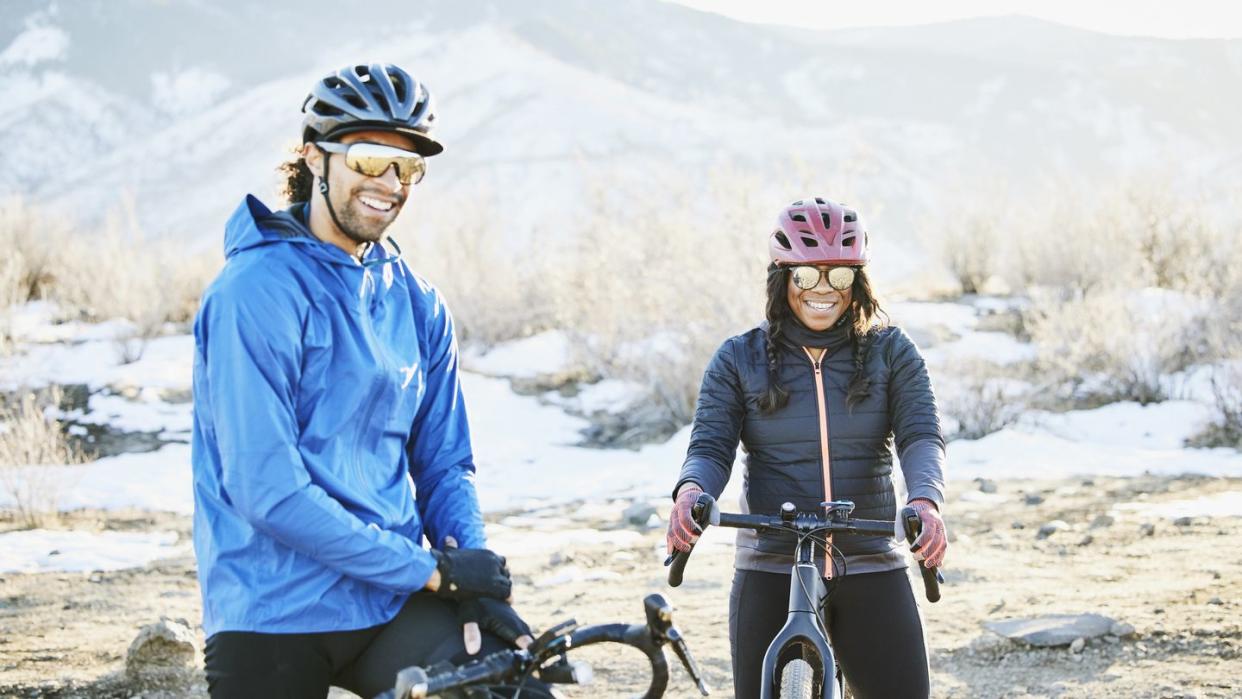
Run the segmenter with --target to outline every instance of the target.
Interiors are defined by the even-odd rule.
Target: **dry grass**
[[[1019,367],[976,360],[953,363],[944,372],[956,379],[948,390],[937,391],[944,415],[952,418],[957,424],[956,430],[950,435],[949,439],[978,439],[1013,424],[1030,403],[1031,386],[1018,378]]]
[[[0,326],[0,348],[11,343],[11,334],[6,319],[12,307],[30,300],[44,299],[56,302],[63,317],[96,321],[123,319],[129,322],[129,330],[120,334],[116,341],[119,358],[126,363],[140,358],[147,341],[163,332],[167,323],[186,324],[193,318],[202,292],[221,265],[214,255],[187,255],[175,241],[152,239],[137,227],[131,206],[122,204],[100,231],[75,231],[63,221],[32,208],[19,199],[11,199],[0,205],[0,244],[10,253],[0,268]]]
[[[1001,197],[989,208],[963,209],[939,241],[943,264],[956,276],[965,292],[979,291],[1003,276],[1006,287],[1033,300],[1020,325],[1039,350],[1039,366],[1053,395],[1076,404],[1115,400],[1156,401],[1167,399],[1167,376],[1200,361],[1212,362],[1228,356],[1212,338],[1242,314],[1242,246],[1236,225],[1223,225],[1212,218],[1206,202],[1180,194],[1170,181],[1154,178],[1132,178],[1113,186],[1080,191],[1061,184],[1032,198],[1027,206]]]
[[[555,327],[567,331],[573,340],[575,369],[581,374],[630,380],[648,389],[643,422],[661,425],[664,432],[678,428],[691,419],[702,373],[712,353],[729,336],[745,330],[762,319],[766,252],[764,235],[783,200],[773,201],[754,195],[764,188],[738,172],[721,173],[705,187],[670,181],[648,183],[660,196],[646,196],[641,192],[619,192],[602,185],[593,189],[583,214],[565,219],[572,230],[543,230],[520,242],[505,238],[505,230],[482,231],[467,226],[504,217],[477,212],[478,202],[490,200],[483,195],[471,201],[473,214],[464,225],[450,219],[418,222],[419,232],[404,245],[413,268],[431,279],[447,296],[464,342],[488,345]],[[677,200],[675,207],[650,203]]]
[[[83,463],[86,459],[81,451],[70,443],[60,423],[47,416],[47,411],[60,403],[60,391],[54,388],[40,394],[30,393],[21,394],[0,408],[0,487],[11,502],[19,522],[32,529],[57,521],[58,501],[64,483],[64,475],[49,467]]]

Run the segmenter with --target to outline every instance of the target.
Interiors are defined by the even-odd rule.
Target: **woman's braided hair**
[[[865,371],[866,359],[878,330],[889,322],[875,295],[865,268],[857,266],[850,306],[846,311],[852,318],[850,337],[853,346],[854,370],[847,388],[847,405],[850,409],[870,395],[870,380]],[[786,324],[796,321],[787,300],[789,268],[774,264],[769,265],[766,289],[766,316],[768,323],[766,346],[768,389],[758,400],[762,413],[770,413],[782,408],[788,403],[789,391],[779,382],[780,356],[779,347]]]

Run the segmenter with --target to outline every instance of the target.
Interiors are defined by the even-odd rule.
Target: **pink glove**
[[[704,491],[695,484],[688,482],[682,486],[678,493],[670,518],[667,536],[667,547],[670,554],[675,550],[682,551],[689,551],[698,538],[702,531],[698,524],[693,520],[692,511],[698,497]]]
[[[945,524],[935,504],[929,500],[921,498],[908,502],[909,506],[916,510],[920,518],[922,526],[922,532],[910,547],[916,559],[924,561],[924,566],[928,568],[938,567],[942,564],[947,547],[947,532]]]

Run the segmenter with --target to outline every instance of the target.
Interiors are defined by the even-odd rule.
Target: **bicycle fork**
[[[827,638],[827,632],[819,613],[819,603],[827,593],[820,572],[813,563],[801,562],[794,566],[791,582],[788,617],[786,623],[770,644],[763,660],[760,699],[775,699],[780,678],[777,673],[790,659],[803,658],[816,673],[816,684],[822,688],[820,696],[824,699],[838,699],[835,657]]]

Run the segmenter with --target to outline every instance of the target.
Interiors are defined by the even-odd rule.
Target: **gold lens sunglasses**
[[[830,288],[840,291],[844,291],[851,288],[856,276],[856,268],[845,266],[832,267],[826,270],[822,270],[817,267],[809,265],[799,265],[790,268],[791,279],[797,287],[803,290],[812,290],[818,285],[822,275],[826,274]]]
[[[344,153],[346,165],[355,172],[370,177],[379,177],[386,173],[390,167],[395,167],[399,182],[403,185],[419,184],[426,172],[426,161],[420,154],[381,144],[362,142],[346,144],[324,141],[320,141],[314,144],[327,153]]]

